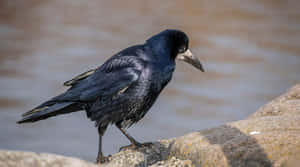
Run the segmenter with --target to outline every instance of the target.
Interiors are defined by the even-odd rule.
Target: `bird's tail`
[[[22,115],[22,119],[16,123],[23,123],[34,122],[48,118],[54,116],[62,114],[64,114],[77,111],[81,109],[77,103],[75,102],[62,102],[52,101],[50,100],[29,111],[23,114]]]

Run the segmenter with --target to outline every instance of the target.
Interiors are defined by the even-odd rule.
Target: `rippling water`
[[[207,72],[202,73],[184,63],[178,62],[173,80],[165,89],[146,117],[135,126],[129,129],[130,133],[141,141],[150,141],[182,135],[189,132],[219,125],[226,122],[242,119],[254,112],[258,107],[275,97],[300,80],[300,3],[296,0],[246,0],[241,3],[233,0],[219,1],[157,1],[136,1],[64,0],[42,1],[33,0],[23,1],[2,0],[0,4],[0,149],[26,150],[41,152],[49,152],[80,157],[89,160],[94,160],[97,152],[97,131],[93,124],[86,117],[84,112],[80,112],[62,116],[32,124],[20,125],[15,124],[22,113],[66,89],[62,86],[63,82],[84,71],[98,66],[113,54],[131,45],[142,43],[149,37],[167,28],[177,28],[187,32],[191,40],[191,47],[195,54],[200,57]],[[119,147],[129,143],[115,127],[110,127],[104,137],[104,153],[115,153]]]

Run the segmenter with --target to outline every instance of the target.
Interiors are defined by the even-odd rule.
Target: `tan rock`
[[[0,167],[99,167],[95,164],[91,163],[75,158],[67,157],[51,154],[41,154],[29,152],[13,151],[0,150]]]
[[[293,87],[286,93],[273,100],[267,104],[263,106],[254,113],[250,118],[257,117],[268,116],[272,116],[286,114],[290,114],[299,115],[300,113],[300,84],[297,84],[297,85]]]

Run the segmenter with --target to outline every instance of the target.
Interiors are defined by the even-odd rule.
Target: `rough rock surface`
[[[87,162],[76,158],[67,157],[51,154],[41,154],[29,152],[13,151],[0,150],[0,167],[98,167],[96,164]]]
[[[129,166],[142,167],[148,166],[155,167],[165,167],[169,166],[186,167],[199,166],[203,167],[212,166],[218,166],[227,167],[231,166],[252,167],[266,166],[283,167],[297,167],[300,163],[300,83],[284,94],[262,107],[255,113],[245,120],[230,123],[217,127],[192,133],[176,138],[154,142],[151,146],[140,148],[136,150],[127,149],[113,155],[110,162],[100,166],[107,167],[125,167]],[[0,166],[18,167],[53,166],[61,167],[73,166],[91,167],[96,165],[77,159],[48,154],[42,154],[6,151],[0,151]]]

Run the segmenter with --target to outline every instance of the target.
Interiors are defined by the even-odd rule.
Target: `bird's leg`
[[[102,137],[104,133],[105,129],[103,132],[103,129],[100,127],[98,127],[99,141],[98,149],[98,153],[96,161],[96,163],[101,164],[99,163],[104,163],[109,161],[108,157],[105,157],[102,152]]]
[[[120,150],[126,149],[129,148],[134,148],[134,149],[139,147],[151,145],[153,143],[141,143],[137,141],[130,135],[129,134],[125,129],[120,126],[121,125],[116,124],[116,125],[121,132],[128,138],[131,143],[131,145],[121,147]]]
[[[129,139],[127,140],[131,140],[130,141],[133,145],[138,146],[142,144],[137,141],[130,135],[129,134],[125,129],[118,125],[116,125],[121,132]]]

